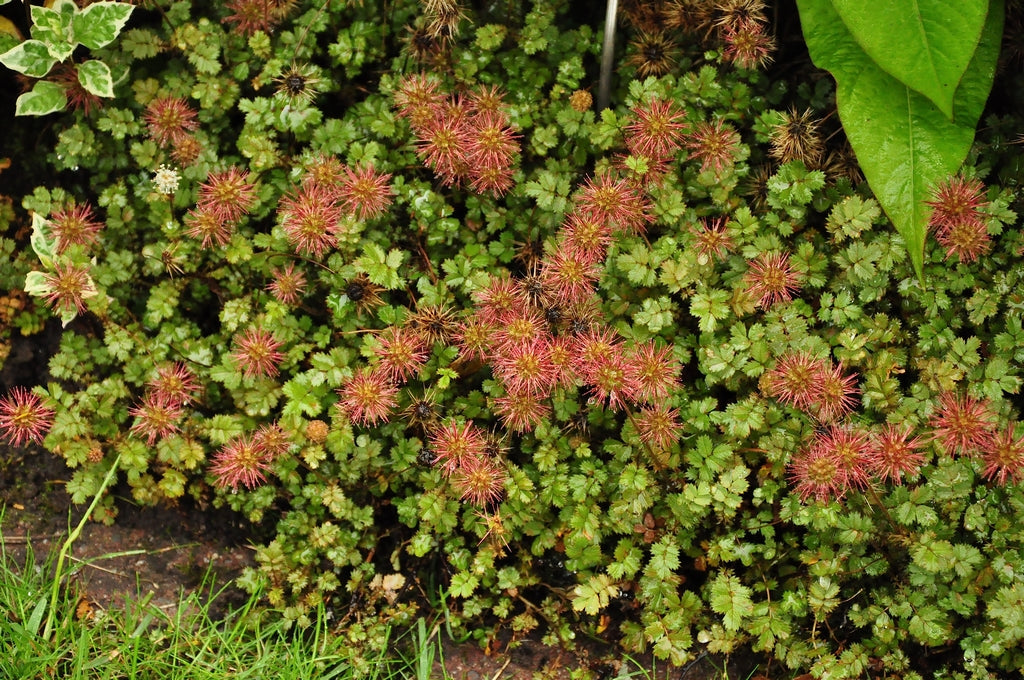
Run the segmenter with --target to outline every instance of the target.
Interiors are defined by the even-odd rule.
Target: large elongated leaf
[[[816,65],[831,72],[837,83],[837,107],[841,121],[867,180],[883,208],[904,240],[917,274],[921,276],[929,210],[924,203],[931,187],[958,170],[965,158],[973,141],[976,126],[991,88],[1001,37],[1003,18],[1003,0],[992,0],[985,26],[977,49],[954,97],[955,120],[951,121],[929,100],[880,69],[857,43],[845,26],[829,0],[797,0],[804,34],[812,59]]]
[[[989,0],[886,0],[882,2],[866,2],[862,0],[831,0],[834,7],[858,44],[881,69],[908,87],[922,94],[930,100],[951,120],[954,116],[954,94],[972,58],[981,36],[988,10]]]

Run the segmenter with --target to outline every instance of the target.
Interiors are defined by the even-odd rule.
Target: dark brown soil
[[[143,508],[119,499],[116,503],[119,517],[111,527],[89,522],[73,546],[71,563],[80,596],[96,609],[123,605],[126,599],[151,597],[151,603],[164,609],[175,606],[182,594],[200,586],[205,578],[212,578],[214,583],[223,584],[238,575],[243,567],[252,563],[252,553],[243,534],[226,513],[204,513],[185,504],[167,508]],[[44,451],[7,451],[0,452],[0,506],[4,507],[2,538],[6,552],[21,563],[29,547],[38,561],[60,548],[72,527],[78,524],[86,508],[72,506],[63,486],[69,473],[58,458]],[[242,598],[242,594],[229,589],[214,606],[213,613]]]

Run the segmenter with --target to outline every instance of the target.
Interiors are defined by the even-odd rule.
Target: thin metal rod
[[[612,69],[614,58],[614,47],[616,28],[616,21],[618,0],[607,0],[605,26],[598,96],[598,113],[609,106],[611,85]]]

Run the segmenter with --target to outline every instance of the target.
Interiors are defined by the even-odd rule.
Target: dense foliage
[[[137,503],[158,504],[184,497],[237,509],[268,533],[243,587],[259,590],[299,626],[323,603],[355,645],[383,645],[388,623],[408,621],[439,593],[451,624],[486,641],[500,631],[569,645],[582,630],[681,664],[701,653],[752,649],[794,674],[977,677],[1024,667],[1024,432],[1017,426],[1024,345],[1024,244],[1016,228],[1020,118],[1000,117],[996,101],[964,169],[930,190],[931,231],[918,278],[902,241],[870,194],[835,119],[833,82],[800,49],[795,9],[747,0],[624,2],[611,108],[593,109],[602,33],[585,2],[326,2],[298,0],[159,0],[139,5],[116,42],[92,51],[112,72],[116,97],[102,101],[67,84],[72,113],[55,120],[44,160],[14,138],[11,170],[47,166],[23,200],[0,211],[1,313],[11,332],[32,336],[57,316],[65,326],[45,384],[11,392],[0,401],[0,428],[15,445],[39,439],[74,469],[66,488],[78,503],[92,499],[115,460]],[[999,88],[1021,85],[1013,51]],[[94,518],[113,521],[113,498],[106,497]]]

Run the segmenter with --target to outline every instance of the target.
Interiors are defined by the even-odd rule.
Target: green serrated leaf
[[[634,545],[630,539],[621,539],[617,545],[614,552],[614,561],[608,565],[607,570],[609,574],[614,578],[631,578],[639,571],[641,564],[642,552]]]
[[[475,575],[464,572],[459,572],[452,576],[449,592],[452,596],[466,598],[471,596],[480,581]]]
[[[46,44],[39,40],[30,39],[23,42],[0,55],[0,63],[13,70],[33,78],[40,78],[46,75],[57,61],[51,54]]]
[[[956,3],[945,0],[890,0],[880,3],[866,3],[861,0],[832,0],[832,4],[856,41],[878,67],[908,87],[927,97],[952,121],[954,114],[954,94],[977,48],[988,11],[988,0],[960,0]]]
[[[728,305],[729,295],[726,291],[717,289],[709,289],[704,286],[700,286],[697,292],[692,297],[690,301],[690,313],[699,319],[699,328],[705,332],[712,332],[717,328],[718,322],[727,318],[731,312]]]
[[[797,0],[805,38],[814,64],[833,73],[837,83],[836,101],[841,121],[867,180],[883,208],[904,240],[916,273],[921,277],[929,211],[924,202],[931,188],[958,170],[966,157],[974,138],[975,128],[991,89],[1000,43],[1004,13],[1002,0],[993,0],[977,49],[954,96],[955,121],[951,121],[926,97],[911,89],[879,68],[858,44],[829,0]]]
[[[727,571],[723,571],[716,578],[711,586],[711,594],[709,603],[712,610],[723,616],[723,626],[728,630],[735,631],[739,630],[743,620],[753,612],[753,607],[750,588],[742,584],[739,579]]]
[[[105,63],[97,60],[89,60],[77,65],[79,83],[89,92],[98,96],[110,98],[114,96],[113,81],[110,69]]]
[[[596,574],[586,582],[576,587],[572,606],[575,611],[582,611],[594,616],[607,606],[612,598],[618,595],[619,590],[608,574]]]
[[[954,558],[954,552],[952,544],[945,540],[928,540],[917,544],[912,548],[911,553],[915,564],[924,570],[933,573],[948,571],[952,566]]]
[[[284,409],[284,414],[288,416],[302,416],[315,417],[319,415],[323,409],[320,398],[326,389],[316,389],[309,384],[309,379],[303,375],[284,383],[283,392],[288,401]]]
[[[91,49],[99,49],[111,43],[121,31],[127,22],[134,8],[129,3],[101,1],[92,4],[75,14],[72,22],[75,40]]]
[[[651,556],[648,568],[655,576],[661,579],[670,579],[675,570],[680,567],[679,550],[674,538],[665,535],[651,547]]]

